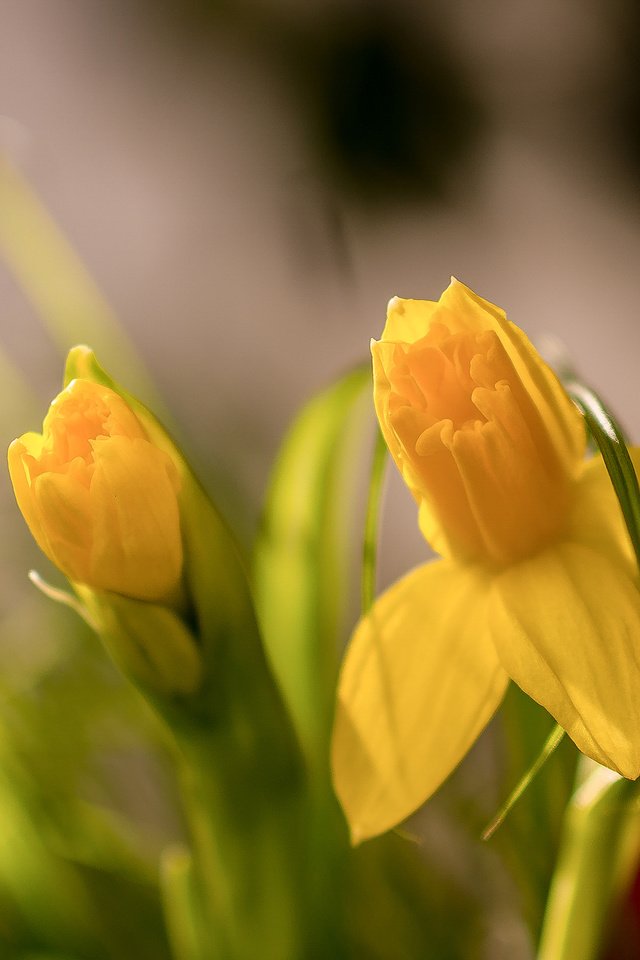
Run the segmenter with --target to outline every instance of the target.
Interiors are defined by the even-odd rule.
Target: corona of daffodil
[[[510,677],[558,720],[583,753],[632,780],[640,774],[640,597],[634,560],[616,499],[600,457],[586,459],[583,421],[559,382],[523,334],[500,310],[454,279],[438,302],[392,299],[381,341],[372,343],[375,406],[386,443],[419,508],[419,529],[441,557],[412,571],[383,594],[357,626],[340,677],[333,747],[334,782],[356,842],[379,833],[402,821],[439,787],[472,745],[500,703]]]
[[[141,423],[125,401],[110,388],[89,380],[75,379],[54,400],[44,420],[42,434],[27,433],[9,446],[9,469],[18,505],[38,545],[70,580],[100,590],[109,591],[140,600],[159,602],[171,599],[179,589],[183,560],[178,498],[179,476],[172,459],[149,440]]]

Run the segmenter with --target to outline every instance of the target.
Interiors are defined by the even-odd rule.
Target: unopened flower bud
[[[140,600],[168,603],[180,593],[183,559],[178,496],[180,477],[170,456],[150,441],[141,423],[126,402],[110,388],[89,380],[75,379],[54,400],[44,420],[42,434],[28,433],[11,443],[8,456],[10,473],[18,505],[39,547],[71,581]]]

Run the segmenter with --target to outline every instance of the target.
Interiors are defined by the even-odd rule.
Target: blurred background
[[[190,448],[238,493],[250,529],[279,437],[302,400],[368,352],[368,339],[379,334],[390,295],[436,299],[452,273],[506,310],[535,339],[549,332],[561,338],[584,375],[603,389],[632,429],[640,427],[635,374],[637,264],[640,251],[640,100],[638,11],[621,0],[447,2],[404,0],[198,0],[150,2],[139,0],[3,0],[0,42],[0,141],[81,256],[145,361]],[[59,384],[59,358],[10,272],[0,267],[2,341],[45,401]]]
[[[622,0],[489,0],[430,0],[154,0],[2,0],[0,42],[0,147],[35,192],[79,255],[132,341],[173,418],[175,431],[246,543],[254,532],[271,463],[288,422],[309,395],[368,355],[368,339],[379,335],[390,295],[437,299],[452,273],[500,306],[538,342],[549,333],[561,339],[581,374],[604,394],[636,439],[640,436],[637,363],[640,242],[640,17],[638,5]],[[11,270],[0,262],[0,341],[30,387],[29,403],[3,405],[2,441],[39,425],[45,406],[60,387],[62,353]],[[51,661],[51,644],[34,636],[41,599],[26,601],[25,569],[46,569],[16,512],[6,477],[0,477],[3,638],[0,661],[26,690]],[[392,480],[381,579],[388,583],[425,555],[409,496]],[[140,823],[157,792],[140,776],[126,803],[140,806]],[[126,381],[128,370],[104,356],[113,374]]]

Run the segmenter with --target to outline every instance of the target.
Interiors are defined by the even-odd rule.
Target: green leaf
[[[163,851],[160,867],[161,888],[168,933],[172,948],[174,960],[206,960],[207,951],[202,942],[206,940],[197,906],[197,891],[192,858],[188,849],[181,844],[172,844]]]
[[[302,746],[310,773],[303,856],[307,868],[309,896],[302,921],[314,946],[313,956],[345,958],[345,892],[350,882],[348,833],[330,785],[329,746],[338,667],[348,619],[357,617],[358,569],[364,512],[353,506],[358,502],[356,487],[374,434],[370,395],[371,374],[368,366],[354,370],[314,398],[302,409],[285,437],[273,472],[260,533],[255,550],[254,577],[256,602],[267,652]]]
[[[521,911],[531,932],[533,942],[537,941],[543,917],[550,882],[554,870],[565,810],[573,789],[578,752],[569,737],[559,737],[556,725],[546,711],[522,692],[515,684],[511,684],[496,719],[501,748],[500,755],[501,765],[498,783],[503,796],[511,797],[517,792],[517,803],[509,805],[508,813],[488,844],[498,851],[515,882],[520,896]],[[520,789],[524,781],[526,785],[524,792]]]
[[[36,393],[26,379],[15,366],[4,350],[0,347],[0,439],[7,444],[15,436],[39,422],[42,416]]]
[[[387,448],[382,433],[378,429],[372,464],[364,534],[361,585],[361,592],[362,614],[367,614],[373,605],[376,590],[378,541],[384,470],[387,459]]]
[[[168,960],[168,949],[161,922],[158,892],[154,884],[148,883],[137,872],[108,869],[71,859],[60,852],[60,845],[51,834],[46,809],[38,811],[33,795],[11,776],[14,770],[4,758],[0,778],[0,805],[3,827],[0,843],[0,915],[4,921],[0,929],[0,944],[4,946],[5,939],[39,943],[53,951],[106,960]],[[85,848],[89,838],[85,835]]]
[[[345,613],[356,592],[348,575],[349,545],[355,539],[352,528],[355,481],[361,469],[364,449],[371,444],[373,420],[369,395],[371,374],[368,366],[349,373],[332,386],[312,399],[297,416],[283,443],[272,476],[265,512],[255,552],[254,578],[256,600],[266,648],[309,762],[326,777],[329,738]]]
[[[538,956],[540,960],[595,960],[600,954],[604,932],[612,905],[629,880],[633,869],[637,868],[637,852],[640,839],[640,822],[637,815],[639,790],[637,783],[624,780],[612,771],[587,761],[591,773],[578,788],[568,809],[559,858],[549,898]]]
[[[63,355],[76,343],[90,340],[110,364],[117,364],[128,380],[136,385],[158,409],[158,401],[151,382],[126,334],[76,252],[26,180],[4,155],[0,160],[0,247],[10,268],[43,321],[46,328]]]
[[[614,417],[597,394],[582,383],[572,381],[564,385],[584,417],[588,428],[600,451],[620,505],[638,563],[640,567],[640,488],[628,450],[625,434]]]
[[[434,958],[476,957],[470,950],[477,918],[469,919],[463,886],[436,867],[427,867],[417,846],[392,835],[381,836],[353,850],[329,780],[329,744],[337,675],[347,619],[353,622],[359,614],[358,586],[366,606],[374,593],[381,480],[387,450],[374,431],[369,367],[353,371],[312,399],[300,413],[285,438],[273,475],[256,555],[255,574],[257,605],[267,648],[313,774],[306,828],[305,860],[312,877],[311,908],[303,922],[313,934],[314,956],[343,960],[347,957],[387,960],[400,956]],[[367,479],[370,491],[365,509]],[[362,578],[356,573],[362,563]]]
[[[494,818],[483,832],[482,840],[489,840],[504,821],[513,807],[531,784],[534,778],[560,744],[566,732],[560,725],[555,724],[536,759],[522,777]]]
[[[304,893],[301,881],[305,825],[302,817],[304,784],[300,751],[287,713],[265,656],[247,577],[233,537],[166,431],[145,407],[107,375],[88,348],[78,347],[70,352],[64,382],[79,376],[101,383],[118,393],[137,415],[150,441],[171,456],[180,477],[179,505],[185,556],[184,576],[190,609],[185,610],[186,623],[196,638],[204,669],[203,681],[194,693],[166,697],[157,688],[151,693],[144,678],[140,686],[169,725],[179,746],[178,763],[186,815],[192,831],[194,871],[217,946],[210,945],[212,954],[244,960],[254,956],[257,942],[268,956],[297,956],[297,941],[307,933],[298,923],[298,904]],[[150,606],[135,600],[114,607],[108,624],[102,610],[93,605],[90,614],[107,624],[106,641],[114,649],[114,622],[125,628],[115,651],[131,673],[151,666],[155,674],[170,679],[167,661],[148,660],[148,634],[141,626],[147,614],[152,614],[150,626],[160,624]],[[179,669],[188,646],[188,637],[174,633],[175,669]],[[135,626],[132,657],[125,657],[126,620]],[[100,604],[110,604],[109,594],[101,594]]]

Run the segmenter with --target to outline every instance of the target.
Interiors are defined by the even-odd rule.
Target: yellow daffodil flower
[[[44,420],[42,434],[28,433],[13,442],[8,450],[9,469],[18,505],[38,545],[70,580],[100,590],[110,591],[140,600],[162,602],[178,594],[183,564],[183,553],[177,495],[180,482],[177,469],[168,454],[150,442],[140,421],[122,398],[109,388],[88,380],[76,379],[54,400]]]
[[[583,753],[632,780],[640,774],[640,597],[634,560],[616,499],[600,457],[585,460],[585,433],[581,417],[551,370],[502,311],[454,279],[438,302],[392,299],[381,341],[372,343],[375,406],[386,443],[419,508],[420,530],[442,558],[418,567],[384,593],[357,626],[341,671],[333,744],[334,782],[356,842],[379,833],[402,821],[439,787],[476,740],[502,700],[509,677],[556,718]]]

